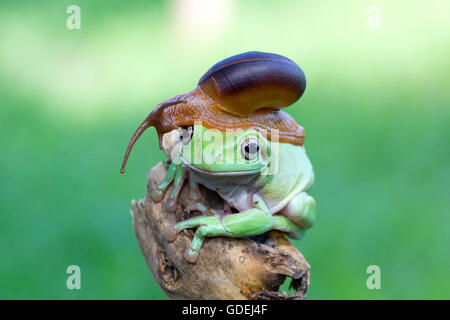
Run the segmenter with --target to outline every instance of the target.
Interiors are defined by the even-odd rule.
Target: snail
[[[123,173],[128,158],[134,144],[144,131],[153,125],[158,133],[160,148],[164,134],[180,127],[192,126],[196,121],[201,121],[203,126],[224,131],[228,129],[256,129],[266,134],[268,139],[271,140],[271,129],[277,129],[279,141],[302,146],[305,137],[303,128],[288,114],[279,110],[296,102],[302,95],[306,86],[305,75],[299,66],[291,60],[281,55],[252,51],[230,57],[219,62],[209,69],[200,79],[197,86],[193,91],[174,97],[159,104],[147,117],[138,128],[129,142],[122,164],[121,173]]]

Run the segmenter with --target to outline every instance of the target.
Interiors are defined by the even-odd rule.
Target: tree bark
[[[309,272],[310,266],[299,251],[286,239],[283,233],[273,231],[261,236],[241,239],[224,237],[206,238],[196,264],[187,263],[183,256],[185,249],[189,246],[195,230],[183,230],[174,242],[168,242],[163,236],[164,230],[178,222],[199,214],[198,212],[190,212],[185,209],[189,200],[189,187],[186,182],[179,196],[176,212],[167,211],[164,206],[164,200],[157,204],[150,199],[150,193],[157,184],[166,174],[166,168],[161,162],[149,171],[146,198],[138,201],[133,200],[131,211],[135,233],[142,252],[155,279],[169,299],[290,299],[301,300],[305,298],[308,289],[310,276]],[[223,201],[216,193],[201,186],[202,202],[212,208],[221,208]],[[287,276],[292,278],[290,287],[295,291],[291,294],[277,291]]]

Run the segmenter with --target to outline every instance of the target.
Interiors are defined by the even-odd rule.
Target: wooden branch
[[[168,242],[162,235],[166,228],[173,225],[177,222],[199,214],[198,212],[189,212],[184,209],[187,205],[189,189],[187,182],[180,193],[176,212],[167,211],[164,206],[165,199],[159,203],[154,203],[149,196],[153,189],[166,173],[166,168],[160,163],[149,171],[146,198],[138,201],[133,200],[131,209],[135,234],[147,263],[154,277],[166,295],[171,299],[304,299],[309,285],[309,265],[300,252],[285,238],[284,234],[273,231],[265,235],[251,238],[239,239],[225,237],[207,238],[200,252],[199,259],[196,264],[190,264],[183,257],[184,251],[190,244],[194,234],[194,230],[184,230],[174,242]],[[205,188],[201,188],[202,202],[213,208],[221,208],[223,201],[217,194]],[[277,291],[287,276],[292,278],[291,286],[295,291],[294,295]]]

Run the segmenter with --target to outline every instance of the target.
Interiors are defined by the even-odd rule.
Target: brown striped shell
[[[221,61],[208,70],[199,81],[198,86],[225,111],[241,116],[247,116],[252,113],[263,108],[276,110],[292,104],[300,98],[306,87],[305,75],[298,65],[291,60],[281,55],[253,51],[234,56]]]
[[[197,88],[190,92],[170,99],[158,105],[149,115],[139,127],[129,142],[122,165],[121,172],[123,173],[130,152],[135,142],[148,127],[154,126],[158,134],[161,148],[162,135],[174,129],[194,125],[194,122],[201,122],[203,126],[223,131],[235,129],[245,129],[252,128],[260,131],[271,139],[271,129],[277,129],[279,141],[296,145],[303,145],[304,137],[304,130],[288,113],[278,110],[297,101],[304,92],[306,82],[302,71],[295,63],[285,57],[273,54],[254,52],[249,52],[223,60],[211,68],[200,80]]]

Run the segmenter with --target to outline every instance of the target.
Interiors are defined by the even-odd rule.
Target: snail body
[[[246,129],[251,128],[262,131],[270,141],[272,137],[271,128],[279,131],[277,137],[279,141],[301,146],[305,138],[304,130],[291,116],[280,109],[296,102],[302,95],[306,86],[306,80],[303,72],[297,64],[288,58],[275,54],[252,51],[227,58],[211,67],[200,79],[196,88],[192,91],[165,101],[157,106],[140,125],[129,142],[122,165],[121,172],[123,174],[128,157],[135,142],[146,129],[152,126],[156,127],[161,148],[162,135],[180,127],[191,126],[198,121],[208,128],[212,128],[222,131],[229,129]]]

